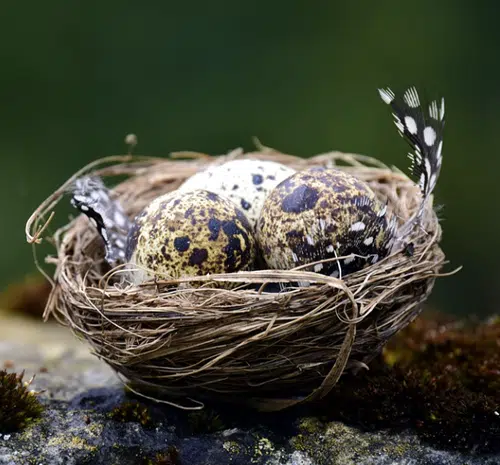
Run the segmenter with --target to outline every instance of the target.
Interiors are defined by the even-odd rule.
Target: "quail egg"
[[[265,200],[270,191],[283,180],[295,173],[295,170],[277,162],[252,159],[238,159],[208,168],[194,175],[188,179],[179,187],[178,191],[185,192],[197,189],[204,189],[218,194],[234,202],[246,215],[252,225],[256,223]]]
[[[131,272],[131,282],[138,284],[156,275],[162,277],[169,276],[173,278],[184,276],[203,275],[217,273],[233,272],[250,268],[255,258],[256,244],[252,229],[246,215],[231,202],[214,193],[202,190],[187,192],[175,191],[156,198],[137,215],[130,229],[127,241],[126,258],[130,264],[138,266]]]
[[[374,193],[366,183],[340,170],[317,167],[296,173],[279,184],[270,194],[266,200],[256,227],[256,234],[264,259],[269,267],[275,269],[288,269],[314,262],[337,257],[345,257],[340,260],[317,264],[306,269],[335,277],[340,277],[374,263],[388,254],[391,240],[394,234],[395,222],[389,219],[386,206],[378,201]]]

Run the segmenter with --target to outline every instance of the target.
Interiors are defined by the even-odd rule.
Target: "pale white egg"
[[[177,191],[186,192],[202,189],[215,193],[230,200],[245,213],[252,226],[256,224],[267,196],[277,185],[295,173],[295,170],[277,162],[252,159],[240,159],[229,161],[220,165],[215,165],[197,173],[185,181]]]

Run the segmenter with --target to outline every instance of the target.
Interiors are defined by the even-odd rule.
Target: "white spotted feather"
[[[422,200],[417,213],[398,231],[399,245],[415,225],[420,223],[426,202],[436,186],[442,164],[443,135],[445,119],[445,104],[443,98],[439,106],[437,101],[432,101],[428,107],[428,116],[421,105],[418,93],[414,87],[410,87],[402,96],[398,96],[391,89],[379,89],[380,98],[393,109],[394,122],[400,134],[409,144],[414,151],[408,154],[411,164],[410,169],[422,192]]]
[[[416,179],[422,191],[424,204],[434,189],[439,175],[442,163],[442,151],[445,108],[443,98],[439,107],[437,101],[430,102],[427,115],[420,103],[420,99],[416,89],[412,86],[401,97],[397,95],[390,89],[379,89],[380,96],[385,103],[391,106],[394,118],[394,122],[399,132],[411,146],[414,152],[408,154],[411,161],[411,172]],[[423,203],[421,209],[418,216],[423,213]]]

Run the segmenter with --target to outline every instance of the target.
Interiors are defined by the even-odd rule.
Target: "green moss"
[[[205,434],[212,433],[223,430],[225,426],[221,418],[217,412],[209,408],[204,408],[204,409],[194,412],[189,413],[187,417],[189,429],[192,435]]]
[[[161,452],[156,454],[153,458],[148,459],[144,459],[142,463],[144,465],[179,465],[181,464],[178,451],[176,447],[170,446],[165,452]]]
[[[234,455],[238,455],[242,453],[242,447],[238,442],[234,441],[225,441],[222,446],[228,453],[234,456]]]
[[[145,427],[149,427],[153,426],[152,418],[149,410],[147,406],[136,401],[127,401],[116,407],[110,412],[109,417],[115,421],[128,422],[137,422]]]
[[[425,440],[436,446],[461,450],[469,450],[473,447],[480,452],[500,452],[500,417],[497,413],[500,405],[500,322],[497,318],[485,324],[469,327],[439,317],[430,319],[421,318],[391,341],[380,358],[370,365],[370,370],[356,375],[346,375],[320,408],[325,420],[335,419],[366,429],[377,429],[384,428],[400,430],[413,429]]]
[[[32,381],[24,382],[23,379],[24,374],[9,373],[4,370],[0,370],[0,433],[5,433],[14,432],[22,429],[32,421],[40,416],[43,410],[42,406],[37,399],[37,394],[28,389]]]
[[[308,434],[318,433],[324,430],[325,426],[318,418],[312,417],[307,417],[300,419],[298,427],[301,432],[310,433]]]
[[[275,448],[273,444],[268,438],[264,437],[261,437],[256,440],[254,447],[254,456],[255,458],[259,458],[264,456],[268,456],[274,452]]]
[[[308,442],[309,436],[302,434],[298,434],[290,439],[290,442],[294,450],[302,452],[307,452],[309,448],[308,446]]]

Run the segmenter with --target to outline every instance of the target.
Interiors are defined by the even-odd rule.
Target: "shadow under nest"
[[[76,334],[89,342],[95,352],[143,394],[187,408],[199,408],[204,399],[240,402],[262,410],[276,410],[325,397],[343,373],[358,369],[375,357],[392,335],[409,324],[418,314],[445,262],[445,257],[439,246],[441,227],[429,201],[420,228],[415,228],[408,238],[414,249],[411,254],[403,250],[361,270],[339,279],[304,270],[259,270],[155,282],[138,286],[119,284],[116,279],[119,270],[109,270],[103,259],[102,246],[96,231],[90,228],[86,217],[80,216],[56,232],[53,239],[57,255],[46,260],[57,268],[45,316],[53,315]],[[417,211],[421,197],[419,188],[405,175],[369,157],[335,152],[304,159],[270,150],[247,154],[236,151],[226,156],[214,158],[205,156],[192,160],[153,158],[119,157],[103,159],[93,164],[91,173],[102,177],[127,176],[113,191],[131,218],[156,197],[177,188],[184,180],[215,161],[222,163],[235,156],[280,162],[298,170],[313,166],[334,167],[345,171],[366,182],[380,199],[388,202],[388,209],[396,214],[401,225]],[[33,225],[36,229],[61,198],[79,172],[47,200]],[[298,282],[309,282],[310,286],[297,286]]]

